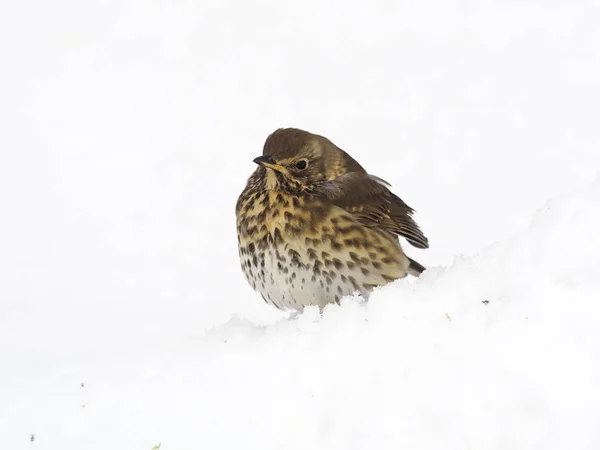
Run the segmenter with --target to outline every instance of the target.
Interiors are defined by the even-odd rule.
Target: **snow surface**
[[[59,0],[52,2],[4,2],[0,7],[0,338],[0,440],[3,449],[178,449],[600,449],[600,60],[600,8],[587,1],[378,2],[89,1]],[[419,212],[418,220],[432,243],[429,251],[410,250],[410,255],[431,268],[419,279],[404,279],[376,292],[367,305],[352,297],[320,314],[312,308],[293,320],[266,305],[245,282],[237,260],[234,205],[267,135],[279,126],[295,126],[326,135],[351,154],[372,173],[392,183],[396,192]]]

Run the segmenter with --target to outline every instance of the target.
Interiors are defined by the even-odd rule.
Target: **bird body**
[[[262,295],[266,302],[280,308],[300,310],[305,306],[316,305],[323,309],[328,303],[338,303],[343,296],[358,292],[366,296],[374,287],[384,285],[409,273],[417,276],[424,267],[404,255],[397,235],[405,236],[413,245],[423,248],[428,246],[427,240],[411,217],[412,209],[390,191],[383,181],[367,173],[356,161],[326,138],[298,129],[278,129],[267,138],[262,156],[254,160],[259,166],[249,179],[246,187],[238,199],[236,210],[239,251],[242,268],[249,284]]]

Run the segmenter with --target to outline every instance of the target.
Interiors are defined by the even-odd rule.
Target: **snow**
[[[485,1],[481,2],[233,2],[60,1],[4,4],[0,7],[0,210],[0,441],[6,449],[179,449],[596,449],[600,447],[600,237],[600,98],[599,9],[590,2]],[[352,297],[320,314],[312,308],[293,320],[269,306],[246,284],[237,259],[234,206],[267,135],[280,126],[297,126],[329,137],[374,174],[392,183],[395,192],[419,212],[417,219],[432,243],[428,251],[408,249],[410,255],[430,268],[420,279],[403,279],[374,293],[367,305]]]

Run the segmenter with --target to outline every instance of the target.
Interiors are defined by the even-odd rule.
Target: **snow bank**
[[[2,440],[7,448],[25,448],[28,432],[37,436],[36,448],[110,448],[149,449],[161,442],[161,448],[349,449],[353,448],[488,449],[542,448],[565,449],[596,448],[600,442],[600,338],[597,323],[600,312],[600,264],[597,231],[600,227],[600,180],[551,201],[535,215],[530,227],[520,235],[487,248],[474,257],[457,260],[450,268],[432,268],[418,280],[402,280],[375,293],[367,305],[348,297],[341,306],[329,306],[321,317],[315,307],[294,320],[284,319],[265,327],[238,318],[201,334],[185,346],[151,349],[136,356],[69,363],[51,367],[34,367],[8,377],[0,420],[7,428]]]

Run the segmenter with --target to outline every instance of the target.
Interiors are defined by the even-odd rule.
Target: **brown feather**
[[[360,221],[363,225],[371,227],[378,227],[405,238],[409,243],[418,248],[428,248],[428,241],[412,217],[414,210],[407,205],[404,201],[394,194],[375,177],[360,172],[344,174],[333,180],[321,183],[316,189],[317,195],[322,195],[335,205],[349,212]]]

